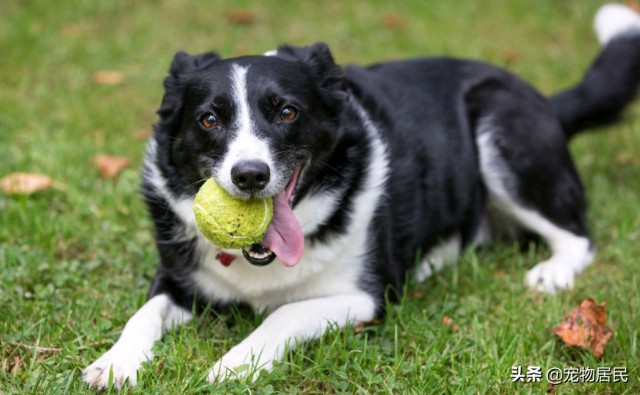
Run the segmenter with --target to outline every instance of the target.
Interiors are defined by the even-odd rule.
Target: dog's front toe
[[[102,391],[108,389],[111,384],[119,390],[127,381],[130,387],[137,385],[137,372],[141,364],[140,360],[136,358],[129,358],[122,356],[107,353],[83,370],[82,380],[87,383],[89,387]]]
[[[552,259],[538,264],[529,271],[526,276],[526,282],[529,287],[538,291],[550,294],[555,294],[564,290],[573,288],[576,272],[573,267],[562,262],[558,262]]]
[[[273,363],[271,360],[267,361],[251,354],[238,350],[232,349],[215,363],[208,375],[208,380],[210,383],[221,382],[228,380],[235,380],[248,379],[251,381],[256,381],[258,374],[261,370],[272,371]]]

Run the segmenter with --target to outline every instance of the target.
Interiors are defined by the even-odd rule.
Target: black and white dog
[[[579,85],[547,99],[513,74],[483,63],[445,58],[419,59],[378,64],[368,67],[338,67],[325,44],[302,47],[284,46],[265,55],[223,59],[214,53],[198,55],[176,54],[167,79],[158,123],[148,146],[143,173],[143,190],[153,222],[161,263],[148,295],[148,302],[130,318],[115,346],[84,370],[83,379],[93,387],[107,388],[111,370],[115,385],[136,384],[136,374],[142,363],[153,357],[152,347],[165,331],[183,324],[206,305],[218,310],[239,302],[270,313],[256,330],[212,364],[209,381],[241,377],[272,366],[296,342],[319,337],[332,325],[347,326],[375,318],[388,290],[400,291],[409,270],[420,280],[456,258],[461,249],[486,243],[506,229],[514,228],[538,235],[551,249],[551,258],[534,266],[525,276],[528,286],[550,294],[573,286],[575,276],[592,262],[594,251],[588,234],[584,191],[566,145],[570,137],[585,127],[610,122],[633,97],[640,80],[640,16],[621,5],[607,5],[600,10],[594,21],[603,49]],[[275,214],[263,242],[240,250],[223,250],[205,240],[196,226],[192,206],[199,187],[211,177],[236,198],[273,197]],[[235,371],[236,367],[248,364],[254,369]],[[421,263],[414,265],[419,251]]]

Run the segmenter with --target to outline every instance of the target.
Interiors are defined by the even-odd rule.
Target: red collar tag
[[[234,255],[223,252],[219,252],[216,257],[221,264],[226,267],[227,267],[235,260],[236,256]]]

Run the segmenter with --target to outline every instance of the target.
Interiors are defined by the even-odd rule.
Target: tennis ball
[[[194,200],[194,212],[197,225],[204,236],[213,244],[223,248],[239,249],[261,241],[266,232],[273,215],[273,199],[257,199],[243,200],[237,199],[229,194],[210,177],[201,187]]]

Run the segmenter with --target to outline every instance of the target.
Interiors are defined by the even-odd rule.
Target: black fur
[[[627,103],[634,98],[640,81],[640,53],[637,49],[640,45],[640,34],[632,33],[616,37],[602,51],[585,75],[583,81],[578,85],[551,97],[550,102],[566,133],[569,138],[584,129],[609,124],[617,119]]]

